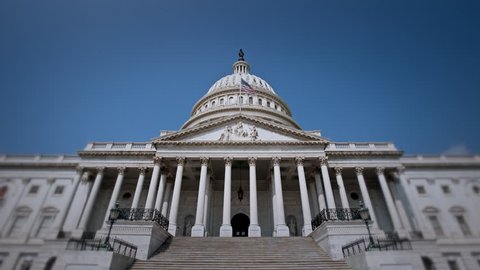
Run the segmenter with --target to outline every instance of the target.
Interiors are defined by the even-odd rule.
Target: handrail
[[[362,238],[354,241],[346,245],[342,246],[342,251],[344,258],[354,255],[374,250],[377,251],[404,250],[411,250],[412,248],[410,241],[404,237],[403,239],[394,237],[392,238],[377,238],[379,237],[373,238],[372,236],[373,243],[370,243],[370,240],[367,238]]]
[[[324,222],[327,221],[347,221],[360,219],[360,214],[359,216],[358,209],[360,208],[337,208],[335,209],[324,209],[316,216],[312,219],[312,224],[313,230],[314,230]]]
[[[120,214],[119,212],[118,220],[125,220],[136,221],[141,220],[150,221],[154,221],[166,230],[168,230],[169,220],[161,214],[161,212],[156,209],[142,208],[119,208]]]

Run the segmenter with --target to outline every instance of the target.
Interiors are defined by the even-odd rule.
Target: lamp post
[[[361,218],[365,223],[369,237],[369,244],[367,248],[368,249],[376,247],[372,236],[369,228],[369,224],[368,223],[370,219],[369,210],[366,206],[365,208],[364,205],[362,201],[360,201],[360,208],[358,211],[359,214]]]
[[[110,212],[108,221],[110,222],[110,225],[108,233],[105,239],[104,245],[108,250],[112,250],[112,248],[109,242],[110,238],[111,231],[114,223],[118,218],[120,213],[119,207],[119,203],[117,201],[114,208],[110,209]]]

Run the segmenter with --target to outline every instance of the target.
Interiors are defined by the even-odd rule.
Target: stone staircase
[[[135,270],[148,269],[266,269],[352,269],[343,261],[334,261],[309,237],[296,237],[276,238],[270,237],[248,238],[231,238],[209,237],[205,238],[175,237],[161,247],[159,251],[147,261],[137,260],[131,268]]]

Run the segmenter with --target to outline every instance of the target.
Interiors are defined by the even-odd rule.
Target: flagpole
[[[240,101],[244,101],[240,99],[242,92],[242,81],[241,72],[240,74],[240,80],[239,95],[238,99],[239,105],[239,113],[241,116],[242,102]]]

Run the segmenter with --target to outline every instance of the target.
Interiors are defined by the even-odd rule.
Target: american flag
[[[256,92],[256,90],[249,84],[245,81],[246,80],[241,79],[240,91],[244,91],[250,94],[255,94]]]

